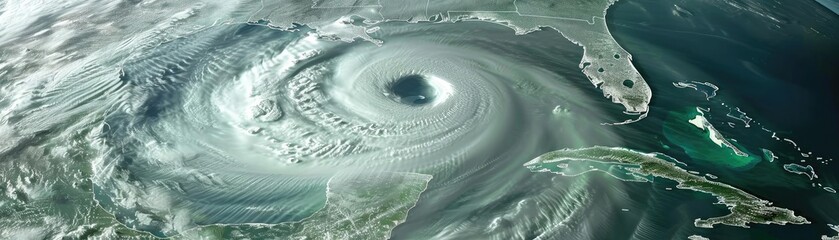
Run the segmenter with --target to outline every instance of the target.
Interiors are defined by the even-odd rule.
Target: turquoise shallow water
[[[664,152],[685,161],[698,171],[710,173],[745,190],[810,217],[814,224],[807,226],[754,226],[750,229],[726,227],[700,231],[701,235],[715,239],[800,239],[815,238],[833,231],[826,226],[839,220],[839,212],[832,207],[839,202],[837,195],[820,189],[824,186],[835,186],[839,180],[835,174],[839,169],[835,163],[822,164],[811,156],[804,157],[787,142],[776,140],[760,128],[773,129],[780,136],[793,139],[805,153],[811,152],[825,158],[837,158],[839,154],[835,139],[839,132],[837,109],[839,101],[838,71],[833,65],[839,52],[839,27],[835,23],[839,16],[815,2],[777,3],[730,1],[737,4],[750,6],[756,12],[738,11],[718,2],[704,1],[676,1],[671,4],[661,4],[657,1],[620,1],[609,10],[610,30],[617,40],[633,54],[636,67],[648,78],[655,93],[650,121],[640,123],[646,130],[662,132],[656,121],[666,122],[668,112],[680,112],[679,108],[703,107],[711,110],[707,117],[727,137],[734,139],[749,151],[759,153],[761,148],[771,149],[781,156],[773,162],[764,161],[749,169],[730,169],[698,159],[692,159],[662,135],[636,147],[655,151],[660,141],[672,148]],[[692,205],[694,196],[672,198],[653,194],[657,200],[649,202],[652,209],[675,209],[700,215],[712,210]],[[693,220],[686,216],[680,224],[664,221],[674,215],[662,213],[659,220],[651,220],[646,237],[668,237],[667,232],[680,231]],[[804,160],[823,173],[817,179],[821,186],[810,182],[805,175],[794,175],[780,169],[782,164]],[[677,81],[709,82],[719,87],[718,95],[706,102],[702,93],[687,89],[675,89],[671,83]],[[747,129],[740,120],[727,116],[736,106],[754,120]],[[774,10],[760,13],[761,8]]]

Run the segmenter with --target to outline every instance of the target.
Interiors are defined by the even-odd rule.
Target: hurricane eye
[[[420,75],[407,75],[395,80],[389,88],[389,91],[394,95],[396,100],[404,104],[413,105],[423,105],[434,101],[437,95],[437,90],[429,82],[426,78]]]

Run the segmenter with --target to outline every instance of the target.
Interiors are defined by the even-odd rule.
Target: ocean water
[[[662,146],[653,142],[666,138],[659,123],[667,121],[669,113],[691,111],[695,106],[712,110],[706,117],[727,137],[735,139],[748,151],[759,153],[761,149],[770,149],[781,156],[772,163],[766,160],[744,169],[731,169],[713,161],[730,161],[730,159],[693,160],[677,147],[665,152],[686,162],[698,171],[711,173],[720,179],[774,202],[778,206],[786,206],[805,216],[812,216],[810,226],[772,226],[758,225],[748,229],[725,227],[699,231],[700,235],[714,239],[812,239],[831,232],[827,225],[837,220],[839,213],[831,205],[837,204],[836,194],[821,190],[804,175],[792,176],[780,169],[784,163],[801,163],[802,159],[825,172],[816,180],[826,186],[835,186],[839,179],[834,174],[839,168],[835,163],[822,164],[807,153],[811,152],[826,159],[839,157],[835,139],[838,133],[839,85],[839,70],[834,65],[839,49],[839,26],[832,24],[839,16],[815,2],[777,3],[742,1],[673,1],[668,4],[641,0],[619,2],[608,11],[610,32],[634,56],[633,63],[650,83],[655,94],[651,103],[653,110],[646,122],[639,122],[647,131],[660,133],[652,140],[635,147],[659,152]],[[696,196],[673,197],[670,191],[666,195],[652,194],[660,200],[650,202],[657,209],[675,209],[684,216],[679,224],[673,212],[652,219],[644,238],[671,238],[670,232],[693,232],[681,226],[689,226],[693,214],[702,215],[714,211],[694,204]],[[702,92],[675,88],[671,82],[710,82],[721,89],[709,101]],[[748,128],[742,121],[726,115],[737,115],[737,107],[753,119]],[[782,140],[772,139],[772,134],[760,128],[772,129],[778,135],[793,139],[800,149]],[[749,11],[733,8],[731,4],[748,7]]]
[[[363,1],[286,2],[218,1],[190,4],[163,1],[50,3],[2,2],[0,19],[15,23],[0,28],[0,136],[7,140],[0,144],[0,238],[21,239],[65,238],[195,238],[434,239],[685,239],[696,234],[715,239],[811,239],[836,235],[830,224],[839,224],[836,165],[839,114],[835,60],[839,55],[839,17],[826,5],[810,2],[624,0],[573,2],[570,12],[551,12],[555,4],[506,1],[487,3],[451,2],[422,6],[407,2],[400,8]],[[727,215],[727,208],[710,194],[680,189],[673,180],[626,181],[576,165],[576,177],[532,171],[522,165],[552,150],[608,146],[669,155],[694,174],[731,185],[805,217],[811,224],[696,227],[695,220]],[[595,167],[629,179],[625,171],[602,162]],[[599,14],[609,5],[604,26]]]

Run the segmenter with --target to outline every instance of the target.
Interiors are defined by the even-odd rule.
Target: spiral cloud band
[[[2,74],[16,80],[14,88],[2,88],[2,115],[0,155],[12,159],[49,158],[40,165],[22,164],[18,173],[45,172],[63,179],[41,183],[28,196],[38,201],[51,195],[33,193],[45,188],[60,189],[81,209],[68,214],[97,223],[76,230],[69,229],[75,222],[24,222],[55,227],[41,232],[71,232],[75,237],[107,224],[97,232],[125,234],[130,230],[159,237],[195,236],[225,225],[222,236],[238,236],[230,229],[265,226],[275,232],[266,236],[308,236],[317,229],[340,228],[323,223],[342,222],[352,226],[373,224],[365,236],[387,237],[398,224],[406,221],[408,210],[422,219],[402,226],[429,236],[456,238],[483,234],[505,240],[531,230],[544,230],[579,215],[584,206],[603,203],[580,187],[595,184],[583,179],[577,182],[556,182],[550,177],[532,175],[521,163],[561,146],[586,146],[593,142],[620,145],[621,138],[600,123],[612,121],[615,114],[604,111],[612,105],[597,95],[604,94],[631,115],[646,113],[650,90],[632,66],[629,55],[607,33],[601,11],[594,11],[592,21],[576,18],[537,16],[518,11],[512,2],[473,8],[436,9],[407,3],[398,15],[382,5],[347,6],[342,2],[322,2],[297,10],[245,1],[236,3],[219,2],[167,7],[167,3],[143,3],[135,9],[117,5],[83,6],[126,20],[92,28],[102,32],[79,32],[74,47],[78,55],[55,56],[21,55],[18,60],[40,66],[32,69],[13,69]],[[483,213],[503,191],[516,196],[516,206]],[[138,21],[157,21],[153,28],[137,33],[127,30]],[[518,232],[499,229],[525,213],[537,216],[514,225]],[[71,164],[59,169],[49,164],[67,159]],[[551,188],[551,184],[574,185],[568,191]],[[545,188],[519,189],[524,184],[537,184]],[[441,211],[448,212],[444,218],[426,217]],[[597,218],[592,218],[578,225],[597,224]],[[439,204],[422,204],[421,196]],[[367,195],[382,196],[374,200],[364,200]],[[334,236],[338,239],[359,237],[355,235]],[[485,229],[480,234],[462,229]],[[44,46],[62,49],[67,47],[60,44]],[[550,27],[560,31],[537,31]],[[181,9],[171,13],[159,9]]]
[[[259,25],[237,25],[207,29],[190,37],[164,44],[127,62],[118,80],[127,83],[124,102],[117,104],[108,116],[102,129],[102,152],[108,155],[94,169],[96,199],[130,226],[170,235],[197,225],[221,223],[277,222],[295,219],[321,207],[322,189],[329,177],[340,172],[419,172],[435,176],[434,186],[460,185],[474,173],[489,167],[516,168],[520,166],[496,166],[496,161],[539,154],[539,146],[546,146],[544,127],[564,120],[556,106],[582,107],[588,97],[556,71],[522,63],[544,61],[524,54],[526,46],[517,46],[486,38],[492,31],[507,31],[499,27],[478,31],[471,37],[455,36],[461,31],[444,25],[427,25],[425,31],[436,31],[434,36],[418,37],[405,30],[406,23],[383,24],[377,36],[389,42],[382,47],[367,43],[344,43],[321,40],[303,31],[283,32]],[[562,129],[568,137],[575,137],[574,129]],[[559,114],[545,122],[544,114]]]

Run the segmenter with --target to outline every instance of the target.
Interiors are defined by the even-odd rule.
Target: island
[[[627,171],[627,175],[635,176],[632,180],[641,181],[645,179],[662,178],[678,182],[677,188],[686,189],[707,193],[714,196],[729,209],[730,214],[723,216],[706,219],[696,219],[694,223],[696,227],[711,228],[715,225],[720,224],[747,228],[749,223],[784,225],[788,223],[795,224],[810,224],[808,220],[795,214],[792,210],[773,206],[771,202],[760,198],[727,184],[710,180],[703,176],[691,173],[676,165],[681,163],[666,155],[657,153],[644,153],[624,148],[596,146],[587,148],[569,149],[564,149],[546,153],[524,164],[528,168],[534,172],[551,172],[565,175],[562,169],[576,163],[587,162],[598,164],[629,166],[620,168]],[[599,168],[592,168],[594,170],[585,172],[599,171],[610,172]]]

